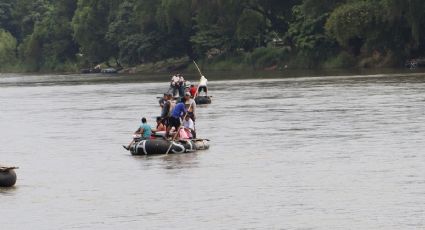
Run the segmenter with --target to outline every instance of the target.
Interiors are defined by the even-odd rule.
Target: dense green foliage
[[[256,69],[338,67],[401,66],[407,59],[425,57],[425,2],[418,0],[229,0],[0,0],[0,70],[5,71],[17,68],[26,71],[64,71],[93,66],[102,63],[114,66],[132,66],[174,58],[199,59],[211,67],[220,68],[244,68],[249,67]]]

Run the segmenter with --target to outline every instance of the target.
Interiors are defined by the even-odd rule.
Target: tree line
[[[29,71],[61,71],[105,63],[109,65],[131,66],[174,58],[202,59],[206,63],[230,63],[229,65],[242,65],[257,68],[276,67],[311,68],[324,67],[334,68],[381,66],[390,67],[403,65],[405,60],[412,58],[423,57],[425,50],[425,2],[420,0],[219,0],[0,0],[0,70],[15,69]]]

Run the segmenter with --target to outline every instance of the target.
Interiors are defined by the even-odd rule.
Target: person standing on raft
[[[195,97],[197,92],[197,87],[194,87],[196,86],[192,83],[191,83],[189,88],[189,92],[191,95],[191,97]]]
[[[161,116],[161,121],[163,125],[168,126],[169,119],[172,109],[171,103],[171,99],[172,95],[170,93],[166,93],[165,95],[164,93],[164,100],[162,105]]]
[[[161,110],[164,106],[166,100],[167,102],[167,97],[168,93],[164,93],[162,98],[160,98],[158,102],[161,108]]]
[[[172,97],[176,97],[177,93],[179,93],[180,87],[179,83],[180,79],[179,76],[175,75],[174,74],[171,78],[170,85],[169,93],[171,90],[172,96]]]
[[[206,77],[202,75],[200,81],[199,85],[198,86],[198,96],[201,92],[205,92],[205,96],[207,96],[208,89],[207,88],[207,82],[208,82],[207,78],[204,78]]]
[[[186,92],[185,95],[185,104],[186,108],[188,111],[188,115],[194,122],[196,118],[195,111],[196,113],[196,104],[195,100],[191,98],[191,96],[190,92]]]
[[[178,87],[179,97],[183,97],[184,96],[185,88],[185,80],[182,74],[177,74],[179,80],[178,81]]]
[[[137,140],[143,140],[150,139],[150,138],[152,134],[152,130],[151,126],[147,124],[147,121],[145,117],[144,116],[141,120],[142,123],[138,129],[134,132],[133,139],[128,145],[128,146],[123,145],[123,147],[127,150],[129,150],[131,145]]]
[[[180,102],[176,105],[172,111],[171,115],[169,119],[169,123],[167,126],[166,133],[165,137],[168,138],[169,136],[170,130],[174,127],[176,132],[178,132],[181,125],[181,119],[187,112],[187,110],[185,106],[185,98],[183,97]]]

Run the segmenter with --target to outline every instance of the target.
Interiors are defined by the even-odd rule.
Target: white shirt
[[[171,83],[173,86],[177,84],[179,81],[180,80],[178,76],[174,75],[171,79]]]
[[[195,112],[196,108],[196,103],[194,99],[190,98],[189,100],[185,102],[185,104],[186,108],[190,111],[189,112]],[[189,109],[190,106],[190,110]]]
[[[200,81],[199,86],[207,86],[207,82],[208,80],[204,77],[206,76],[201,76],[201,77]]]
[[[184,127],[189,129],[194,130],[194,124],[192,119],[190,117],[188,120],[184,119],[183,124]]]
[[[179,78],[179,82],[181,83],[185,83],[183,82],[185,81],[183,76],[180,76]]]

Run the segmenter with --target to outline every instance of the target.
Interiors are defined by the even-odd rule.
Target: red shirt
[[[195,96],[197,89],[197,88],[193,86],[194,87],[190,87],[189,91],[192,96]]]

